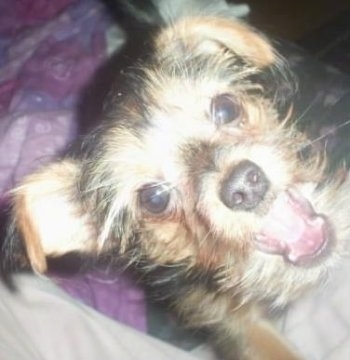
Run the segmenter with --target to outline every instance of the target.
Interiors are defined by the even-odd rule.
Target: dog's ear
[[[73,251],[88,252],[92,249],[94,243],[92,233],[92,227],[86,211],[82,208],[77,196],[80,167],[72,161],[64,160],[45,167],[41,170],[27,177],[20,186],[13,191],[13,221],[24,243],[28,258],[33,269],[38,272],[44,272],[47,267],[46,256],[59,256]]]
[[[180,52],[187,56],[195,51],[199,51],[203,53],[215,53],[220,47],[230,51],[252,65],[260,68],[272,65],[276,60],[276,55],[272,47],[266,38],[247,25],[235,19],[222,17],[202,16],[200,17],[189,17],[181,20],[160,33],[156,41],[156,48],[164,52],[164,49],[169,49],[169,53],[175,54]]]

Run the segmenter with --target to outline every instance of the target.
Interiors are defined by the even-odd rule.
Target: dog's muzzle
[[[222,184],[220,192],[220,199],[227,207],[233,210],[237,210],[250,211],[256,208],[264,198],[269,188],[270,183],[262,169],[256,164],[248,160],[244,160],[234,167]]]
[[[295,265],[310,265],[317,264],[319,260],[328,254],[333,242],[332,240],[333,236],[331,227],[327,218],[322,214],[317,213],[310,201],[299,191],[295,188],[291,188],[281,192],[276,198],[262,222],[262,226],[259,232],[255,234],[255,244],[258,249],[266,253],[281,255],[289,262]]]

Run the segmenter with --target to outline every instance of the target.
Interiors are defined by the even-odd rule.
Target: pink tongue
[[[266,217],[261,230],[256,236],[256,244],[259,250],[270,253],[279,254],[285,256],[291,263],[296,263],[305,258],[310,257],[316,254],[323,248],[326,241],[326,229],[327,225],[325,219],[321,216],[316,214],[310,203],[301,194],[294,190],[281,193],[276,199]]]

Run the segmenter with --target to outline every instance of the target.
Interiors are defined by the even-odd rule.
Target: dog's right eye
[[[141,207],[145,210],[151,214],[155,215],[159,215],[163,213],[167,208],[170,201],[170,197],[169,186],[161,184],[150,184],[143,188],[139,192],[139,199]]]
[[[221,126],[228,123],[235,121],[241,118],[242,110],[240,102],[230,94],[221,94],[214,97],[211,102],[211,116],[213,121],[217,126]]]

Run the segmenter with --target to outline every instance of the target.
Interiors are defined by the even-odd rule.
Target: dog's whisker
[[[212,230],[208,230],[204,236],[200,237],[199,236],[198,243],[199,247],[200,247],[206,244],[207,240],[211,237],[212,237]]]
[[[297,118],[293,119],[293,123],[294,122],[296,126],[297,124],[298,126],[299,122],[303,121],[305,117],[306,117],[313,107],[316,106],[317,102],[317,98],[314,98],[309,104]]]
[[[299,150],[302,150],[325,138],[334,133],[340,129],[349,125],[350,123],[350,119],[345,122],[341,124],[337,125],[338,126],[327,131],[318,137],[311,140],[301,146]]]
[[[88,187],[83,190],[83,193],[87,194],[89,193],[93,193],[104,188],[108,188],[114,185],[112,181],[110,182],[99,184],[93,187]]]

